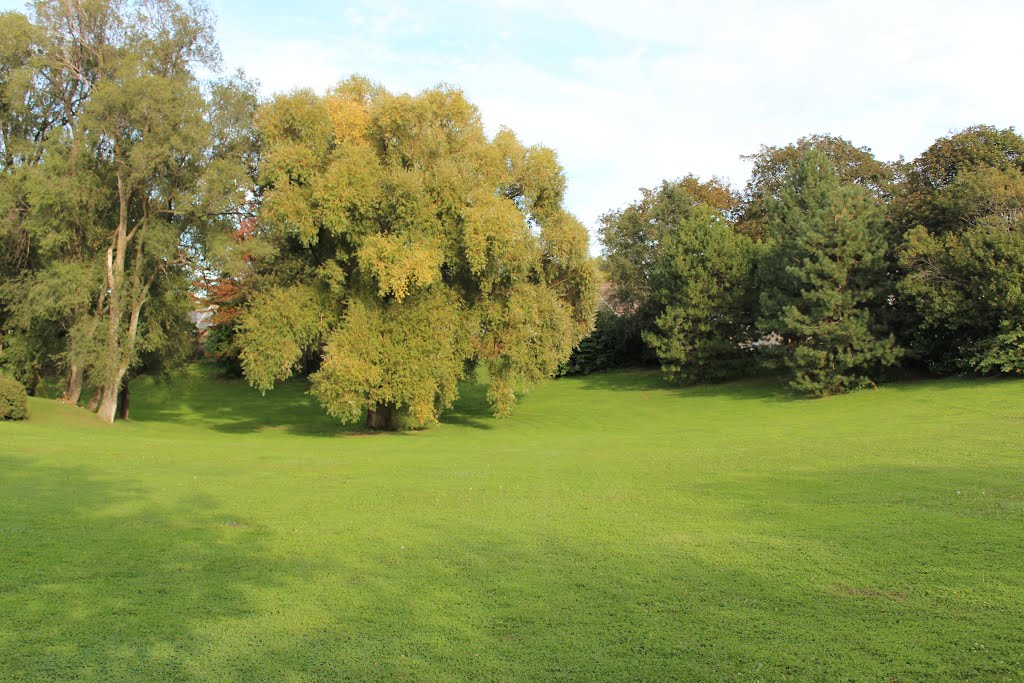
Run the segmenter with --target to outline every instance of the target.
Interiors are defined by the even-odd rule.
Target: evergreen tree
[[[769,232],[771,242],[761,265],[761,329],[766,333],[776,332],[784,338],[781,347],[794,389],[820,396],[838,393],[872,384],[883,368],[896,364],[902,352],[880,322],[879,310],[886,305],[891,289],[885,266],[884,214],[872,194],[862,186],[842,183],[833,165],[825,155],[813,150],[789,170],[778,200],[771,202]]]
[[[742,202],[739,208],[737,226],[739,230],[757,240],[763,240],[768,236],[771,204],[780,199],[782,189],[788,181],[791,169],[813,151],[823,154],[831,163],[843,184],[856,184],[866,189],[877,198],[884,200],[891,194],[897,167],[876,160],[869,148],[856,146],[844,138],[825,134],[803,136],[795,142],[782,147],[764,146],[757,153],[743,157],[754,165],[744,192]]]
[[[722,213],[705,205],[697,208],[666,235],[655,266],[656,296],[665,308],[655,321],[655,329],[644,334],[644,339],[656,352],[666,375],[677,383],[720,380],[736,374],[749,365],[752,353],[752,332],[756,301],[753,285],[753,270],[756,245],[747,237],[738,233]]]

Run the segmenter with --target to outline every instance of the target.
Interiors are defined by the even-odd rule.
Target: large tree
[[[100,238],[93,221],[94,206],[102,202],[95,184],[82,174],[77,118],[96,81],[97,55],[87,47],[103,42],[96,37],[107,33],[107,15],[95,4],[79,7],[61,3],[40,3],[34,7],[35,23],[21,13],[0,14],[0,229],[5,243],[0,262],[0,299],[4,364],[33,388],[41,375],[67,367],[69,384],[81,388],[82,367],[66,354],[69,331],[88,310],[88,301],[98,290],[98,269],[86,259]]]
[[[976,190],[971,197],[963,192],[970,187],[965,181],[965,175],[988,170],[1011,174],[1024,170],[1024,139],[1012,129],[999,129],[993,126],[977,125],[938,139],[916,159],[904,167],[902,181],[893,199],[893,217],[905,231],[920,225],[935,234],[956,231],[967,227],[984,212],[985,206],[992,198],[987,197],[995,187],[983,188],[975,184]]]
[[[676,180],[664,181],[654,189],[641,188],[641,199],[623,208],[607,213],[600,218],[599,233],[604,253],[604,269],[607,280],[605,299],[613,308],[618,317],[613,326],[618,346],[629,351],[627,360],[643,363],[654,363],[657,356],[643,336],[656,328],[655,321],[664,311],[666,303],[661,297],[666,285],[660,281],[665,244],[682,223],[690,219],[704,206],[728,216],[738,206],[739,196],[725,183],[717,178],[701,182],[696,176],[689,175]]]
[[[905,233],[898,255],[905,274],[900,287],[908,318],[907,338],[916,356],[936,371],[1024,372],[1024,210],[1024,140],[1011,129],[1002,130],[988,126],[975,126],[938,140],[910,165],[905,183],[894,201],[896,215]]]
[[[6,222],[25,235],[34,263],[6,281],[6,290],[31,294],[7,298],[18,337],[58,340],[59,362],[68,369],[68,399],[76,403],[85,377],[99,389],[99,415],[112,422],[129,373],[154,352],[178,339],[176,312],[187,295],[188,272],[201,259],[209,235],[231,230],[252,186],[254,154],[251,120],[256,100],[252,86],[241,79],[204,83],[198,73],[218,67],[218,56],[208,15],[201,5],[184,6],[173,0],[69,2],[38,0],[32,14],[33,57],[25,64],[23,117],[39,152],[19,157],[13,164],[26,179],[18,187]]]
[[[658,261],[667,237],[676,231],[681,222],[691,219],[700,206],[705,206],[723,213],[729,213],[738,206],[739,196],[726,184],[717,178],[702,182],[695,176],[689,175],[677,180],[665,181],[655,189],[641,188],[641,199],[621,209],[604,214],[600,220],[599,234],[604,247],[605,267],[609,280],[614,286],[612,297],[622,310],[632,312],[650,311],[650,318],[662,309],[655,296]]]
[[[783,357],[794,388],[815,395],[828,395],[872,384],[884,367],[896,364],[901,352],[879,313],[893,290],[885,263],[886,246],[883,210],[871,192],[861,184],[843,183],[838,172],[826,155],[813,149],[791,167],[775,201],[769,205],[769,245],[759,271],[762,284],[760,326],[763,332],[781,334]]]
[[[478,110],[457,90],[442,86],[414,95],[394,95],[362,78],[351,78],[322,97],[305,90],[278,97],[262,109],[257,120],[265,151],[258,233],[274,252],[254,259],[248,287],[255,293],[239,324],[244,374],[262,391],[291,375],[306,352],[318,352],[323,359],[312,379],[314,393],[329,413],[348,423],[366,414],[370,428],[418,427],[432,422],[456,399],[458,382],[474,364],[484,366],[489,376],[488,398],[496,414],[509,414],[518,390],[552,375],[591,328],[595,302],[594,281],[585,228],[563,208],[565,177],[551,149],[524,146],[505,128],[490,140],[484,133]]]

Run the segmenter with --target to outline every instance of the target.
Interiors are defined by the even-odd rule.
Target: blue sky
[[[971,2],[872,0],[833,2],[761,1],[681,2],[574,0],[455,0],[447,3],[211,0],[227,69],[241,68],[260,81],[265,94],[306,86],[323,89],[352,73],[361,73],[395,91],[416,91],[443,82],[458,85],[479,108],[490,132],[507,124],[528,144],[539,143],[555,148],[568,176],[567,206],[592,229],[599,215],[638,198],[638,189],[693,172],[705,178],[716,175],[742,187],[750,168],[739,156],[757,151],[761,144],[782,145],[810,133],[832,133],[873,149],[879,159],[914,158],[937,137],[975,123],[1017,127],[1024,117],[1024,89],[1019,86],[1024,46],[1017,33],[1024,24],[1024,3],[986,0]],[[0,8],[22,8],[24,3],[0,0]]]

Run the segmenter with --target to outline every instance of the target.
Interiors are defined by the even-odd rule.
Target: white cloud
[[[1014,126],[1024,108],[1024,94],[1006,74],[1024,61],[1024,44],[1013,35],[1024,17],[1024,9],[1011,2],[921,2],[866,0],[858,2],[657,2],[653,0],[502,0],[483,4],[467,0],[441,9],[413,4],[333,6],[331,12],[299,23],[276,23],[264,36],[235,36],[230,26],[220,28],[227,61],[261,79],[267,93],[304,85],[322,89],[353,72],[363,73],[395,90],[418,90],[441,81],[458,83],[480,108],[490,131],[507,124],[527,143],[543,143],[556,149],[569,177],[569,207],[592,227],[599,214],[637,198],[636,188],[689,173],[724,176],[741,187],[749,168],[738,156],[756,151],[761,144],[780,145],[810,133],[831,132],[872,148],[880,158],[914,157],[939,135],[979,122]]]

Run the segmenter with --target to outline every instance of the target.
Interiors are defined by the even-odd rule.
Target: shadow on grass
[[[308,393],[309,383],[302,379],[293,379],[282,383],[264,395],[251,387],[243,380],[221,378],[205,366],[193,366],[184,374],[160,381],[149,378],[137,379],[132,385],[131,421],[173,424],[195,424],[228,434],[244,434],[271,430],[306,436],[377,435],[382,433],[366,430],[364,420],[351,424],[343,424],[324,412],[317,399]],[[490,430],[493,426],[486,398],[487,386],[474,381],[465,381],[460,386],[460,396],[451,409],[440,417],[442,423]]]
[[[767,373],[745,378],[718,383],[679,385],[669,382],[659,370],[645,368],[614,370],[587,375],[564,378],[558,381],[576,381],[584,390],[638,392],[657,391],[669,392],[679,399],[704,399],[711,398],[741,401],[784,402],[816,401],[816,397],[800,393],[790,388],[783,377]],[[905,392],[962,390],[966,388],[993,385],[1005,386],[1021,379],[1017,377],[987,377],[965,376],[946,377],[927,375],[910,377],[901,376],[879,384],[877,388],[892,391]],[[876,388],[866,388],[847,393],[874,392]]]
[[[459,389],[459,397],[450,410],[443,414],[440,419],[441,423],[487,430],[494,429],[495,419],[491,413],[487,399],[487,385],[478,381],[468,380],[461,383]]]
[[[265,431],[280,431],[295,435],[328,437],[377,434],[366,430],[362,421],[346,426],[324,412],[315,398],[307,393],[309,386],[305,380],[293,379],[262,395],[243,380],[218,378],[209,368],[199,366],[167,382],[143,378],[132,383],[132,421],[197,425],[228,434],[244,434]],[[657,369],[618,370],[557,379],[586,391],[647,393],[659,392],[680,400],[754,401],[768,403],[784,403],[815,400],[790,390],[780,377],[767,375],[715,384],[680,386],[669,383]],[[487,385],[479,380],[467,380],[460,385],[460,397],[451,409],[441,416],[441,423],[484,430],[496,428],[486,399]],[[959,389],[974,384],[1010,381],[990,378],[945,378],[897,382],[881,385],[887,390],[903,392]]]
[[[323,412],[314,398],[308,394],[308,383],[302,380],[290,380],[263,394],[249,386],[244,380],[219,378],[206,368],[200,366],[189,369],[188,373],[163,381],[143,378],[132,383],[132,421],[183,424],[195,424],[225,433],[238,434],[269,430],[277,430],[299,435],[316,436],[333,436],[344,433],[359,431],[359,427],[343,425]]]
[[[797,401],[806,398],[787,387],[781,379],[769,376],[759,376],[717,383],[682,385],[673,384],[664,377],[660,370],[645,368],[614,370],[587,375],[565,378],[558,380],[578,382],[584,390],[606,391],[645,392],[653,391],[668,392],[675,397],[683,399],[695,399],[718,398],[733,400],[750,400],[780,402]]]
[[[43,466],[21,457],[1,457],[0,462],[0,630],[0,677],[4,680],[197,680],[205,677],[190,667],[191,660],[209,645],[202,629],[216,622],[249,618],[257,610],[246,595],[304,577],[311,569],[287,557],[276,557],[265,549],[266,532],[239,510],[225,510],[209,496],[187,496],[171,506],[155,502],[145,487],[134,481],[108,480],[86,466]]]
[[[1015,383],[1022,384],[1022,377],[1009,375],[997,376],[952,375],[947,376],[933,375],[924,375],[911,377],[902,376],[896,378],[892,381],[880,384],[880,388],[902,392],[912,392],[926,390],[930,392],[935,391],[942,391],[961,390],[973,387],[998,386],[1004,387],[1011,386]]]
[[[942,473],[872,468],[840,475],[851,498],[842,502],[856,517],[823,519],[817,510],[836,501],[823,498],[796,519],[761,510],[775,534],[751,533],[752,519],[724,525],[720,542],[697,527],[658,523],[658,513],[628,525],[585,523],[598,517],[520,525],[496,520],[431,515],[358,518],[350,553],[304,548],[293,556],[270,551],[272,531],[208,496],[185,497],[173,504],[161,503],[138,481],[108,479],[89,467],[47,467],[20,457],[2,457],[0,472],[0,680],[782,680],[895,679],[1012,678],[1019,632],[1014,602],[971,583],[965,587],[999,609],[961,598],[965,585],[943,585],[942,558],[954,551],[974,551],[973,520],[963,519],[958,534],[920,538],[921,527],[878,527],[877,509],[864,509],[862,498],[880,480],[913,483],[928,474],[928,489],[943,489]],[[1008,537],[994,554],[969,559],[971,574],[960,577],[963,559],[948,561],[953,579],[968,580],[994,561],[1016,572],[1014,538]],[[761,500],[821,497],[821,484],[802,476],[781,479]],[[926,574],[903,571],[907,542],[928,543]],[[716,495],[751,504],[748,485]],[[990,512],[1012,534],[1017,521]],[[922,583],[915,591],[892,584],[901,580]],[[794,520],[810,527],[794,535]],[[983,653],[964,644],[987,643]]]

